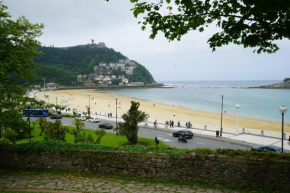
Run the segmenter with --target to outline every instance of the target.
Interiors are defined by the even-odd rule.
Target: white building
[[[129,83],[129,80],[127,78],[123,78],[122,81],[122,83],[127,84]]]
[[[125,61],[124,59],[123,59],[119,59],[119,63],[123,63],[124,65]]]
[[[125,69],[125,64],[123,63],[117,63],[117,65],[116,63],[117,67],[121,68],[124,67]]]
[[[127,75],[132,75],[133,74],[133,70],[127,70],[125,71]]]
[[[125,64],[129,64],[130,62],[130,60],[129,59],[125,59]]]
[[[94,71],[98,70],[99,66],[95,66],[93,67]]]
[[[111,68],[115,68],[116,66],[116,64],[114,63],[109,63],[109,65]]]
[[[102,67],[100,66],[105,66],[103,67],[107,66],[107,63],[106,62],[99,62],[99,66]]]

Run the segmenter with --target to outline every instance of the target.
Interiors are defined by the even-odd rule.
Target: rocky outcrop
[[[284,81],[286,82],[282,82],[270,85],[262,86],[261,86],[257,88],[262,88],[277,89],[290,89],[290,81]]]

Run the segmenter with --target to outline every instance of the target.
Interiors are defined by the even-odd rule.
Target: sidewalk
[[[281,133],[273,132],[269,132],[253,129],[245,129],[241,128],[237,130],[238,129],[234,129],[224,128],[223,131],[222,138],[216,136],[216,130],[221,130],[216,127],[211,127],[194,124],[191,126],[194,127],[187,130],[190,130],[197,136],[209,138],[216,140],[226,140],[233,143],[241,143],[239,142],[247,143],[249,147],[256,145],[269,145],[271,144],[276,146],[281,147]],[[144,127],[150,129],[154,129],[168,131],[172,132],[184,129],[188,129],[184,127],[177,127],[175,122],[175,127],[167,127],[162,122],[157,120],[157,127],[153,125],[154,120],[148,120],[147,124],[146,126],[144,122],[139,124],[139,126]],[[99,119],[106,120],[112,122],[116,122],[116,117],[108,117],[107,115],[98,113],[96,116],[94,112],[90,115],[93,117],[98,117]],[[290,151],[290,145],[288,144],[288,140],[284,138],[284,149]],[[119,122],[123,121],[122,118],[118,117],[117,120]],[[63,111],[64,114],[68,112]]]
[[[14,173],[0,172],[0,191],[16,191],[39,192],[69,193],[82,192],[91,192],[122,193],[159,193],[163,192],[194,193],[205,192],[216,193],[229,192],[236,193],[240,191],[226,189],[221,187],[218,185],[214,188],[203,187],[198,185],[187,185],[166,183],[143,182],[124,180],[120,179],[116,179],[112,177],[91,177],[73,176],[69,174],[62,174],[64,175],[48,173],[47,172],[40,174],[18,172]]]

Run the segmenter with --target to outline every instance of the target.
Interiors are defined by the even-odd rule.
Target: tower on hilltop
[[[91,39],[91,44],[94,44],[94,39]]]

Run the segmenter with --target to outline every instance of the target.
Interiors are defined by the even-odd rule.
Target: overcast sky
[[[103,0],[4,0],[4,4],[8,6],[8,12],[15,18],[23,15],[33,23],[43,23],[45,27],[43,35],[38,39],[46,46],[53,45],[56,47],[64,47],[91,43],[90,42],[93,38],[97,44],[99,42],[104,42],[106,46],[120,52],[129,58],[137,61],[146,67],[157,81],[174,80],[282,80],[286,77],[290,77],[290,40],[285,39],[277,43],[280,49],[276,54],[257,54],[253,53],[253,49],[245,49],[241,46],[231,45],[219,48],[213,53],[206,42],[217,29],[213,26],[207,29],[204,33],[194,32],[190,32],[179,41],[169,42],[164,37],[161,32],[155,40],[149,40],[150,30],[142,31],[141,26],[137,24],[140,19],[135,19],[130,9],[134,6],[127,0],[111,0],[108,3]]]

